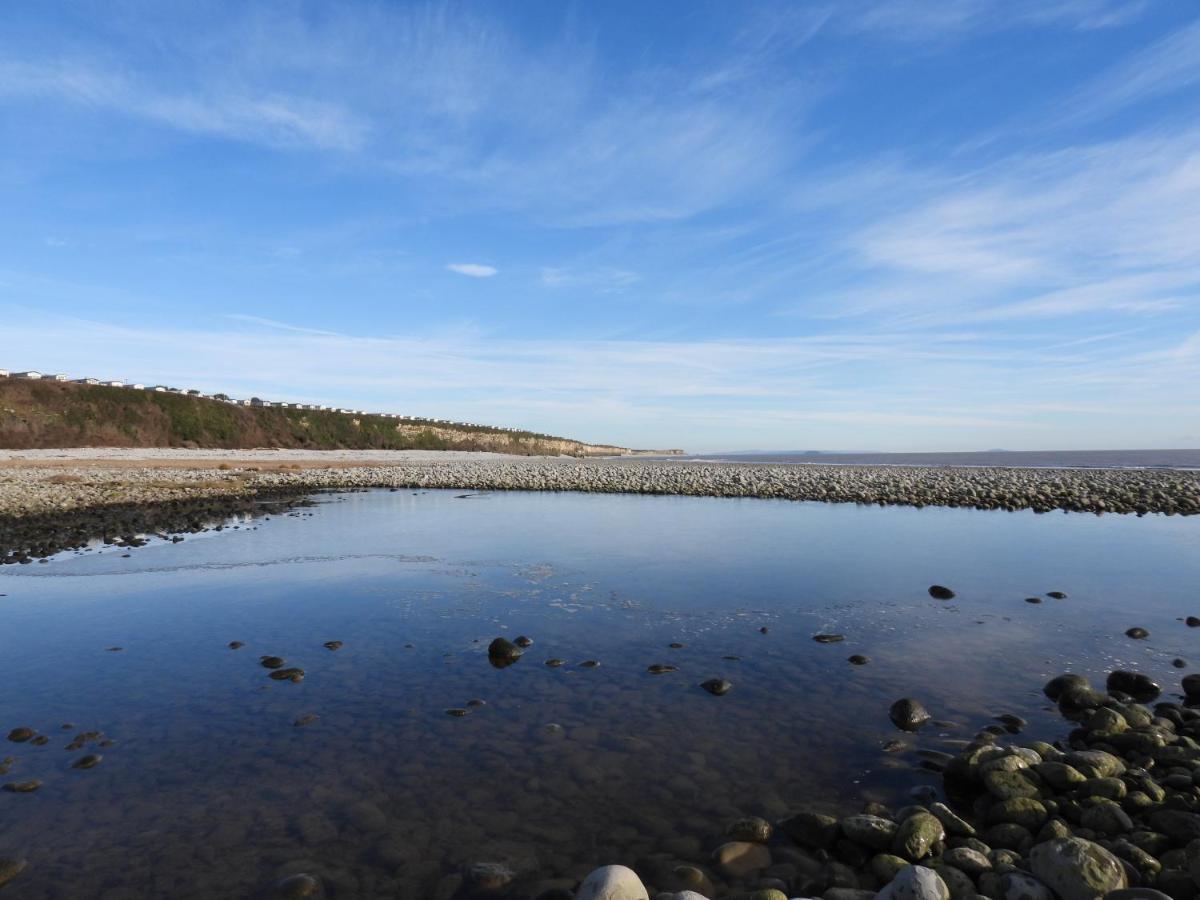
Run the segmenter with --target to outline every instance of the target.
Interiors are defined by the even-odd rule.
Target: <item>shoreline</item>
[[[1187,515],[1200,514],[1200,472],[1164,470],[1095,470],[841,466],[752,465],[733,463],[679,465],[671,461],[510,457],[501,455],[412,451],[391,452],[349,451],[335,460],[299,451],[212,451],[198,459],[195,451],[159,451],[144,458],[108,451],[44,451],[32,459],[9,452],[0,457],[0,562],[20,562],[22,557],[45,557],[80,544],[82,535],[135,537],[139,533],[196,530],[265,500],[298,499],[319,492],[371,489],[582,492],[757,499],[1017,511]]]

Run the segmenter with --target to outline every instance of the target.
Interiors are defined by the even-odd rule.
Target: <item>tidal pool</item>
[[[664,858],[703,863],[731,818],[750,814],[776,819],[805,804],[850,812],[869,798],[899,805],[916,785],[940,783],[914,753],[968,737],[1004,712],[1029,719],[1028,734],[1053,740],[1070,730],[1039,693],[1047,678],[1068,670],[1099,678],[1115,667],[1137,668],[1173,690],[1200,662],[1200,633],[1181,620],[1200,611],[1200,519],[869,507],[757,500],[564,494],[376,491],[319,496],[310,509],[129,551],[110,547],[0,571],[0,735],[25,725],[51,740],[0,744],[0,759],[15,758],[3,781],[41,780],[35,793],[0,793],[0,855],[25,857],[30,866],[4,893],[26,898],[249,897],[281,873],[318,872],[335,898],[430,898],[443,878],[478,860],[506,863],[530,886],[542,879],[580,877],[598,864]],[[913,736],[893,729],[887,707],[901,696],[918,697],[939,721]],[[523,635],[535,641],[519,662],[504,669],[490,666],[485,649],[493,637]],[[276,655],[306,672],[302,683],[270,680],[261,655]],[[66,749],[73,736],[98,730],[112,745]],[[733,690],[717,698],[697,686],[712,676],[730,680]],[[955,600],[934,600],[926,590],[934,582],[954,588]],[[70,767],[88,751],[104,756],[91,770]],[[816,643],[815,633],[842,633],[841,643]],[[908,749],[886,754],[881,745],[898,737]],[[1149,629],[1146,641],[1124,636],[1133,625]],[[648,674],[655,662],[679,667],[674,673]],[[869,665],[849,665],[850,654],[867,654]]]

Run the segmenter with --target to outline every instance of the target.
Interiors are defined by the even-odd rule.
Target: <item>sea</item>
[[[1067,670],[1102,680],[1114,668],[1134,668],[1160,681],[1168,697],[1200,662],[1200,633],[1182,620],[1200,612],[1200,517],[1053,514],[690,497],[374,490],[317,495],[310,507],[231,520],[223,528],[131,549],[97,543],[41,564],[0,569],[0,736],[27,727],[48,740],[2,743],[3,783],[41,782],[33,793],[0,792],[0,855],[29,861],[7,891],[20,898],[249,897],[290,872],[316,873],[330,898],[428,898],[445,894],[475,862],[502,863],[530,895],[609,863],[633,864],[651,882],[655,865],[707,864],[729,821],[750,814],[776,821],[804,807],[848,814],[875,800],[898,808],[921,789],[941,790],[927,751],[949,750],[1007,713],[1023,718],[1022,738],[1055,740],[1071,730],[1040,692],[1047,679]],[[896,730],[887,710],[900,697],[918,698],[935,720],[914,735]],[[496,636],[533,641],[515,665],[491,665],[486,648]],[[302,681],[272,680],[262,657],[304,670]],[[714,677],[732,685],[721,697],[700,686]],[[953,589],[954,600],[933,599],[933,583]],[[91,769],[73,767],[87,753],[102,757]],[[1144,641],[1125,636],[1133,625],[1149,630]]]
[[[1200,449],[1166,449],[1162,450],[1013,451],[995,450],[971,452],[927,452],[905,453],[804,451],[766,451],[720,452],[675,456],[670,459],[686,462],[732,462],[762,464],[819,464],[877,466],[881,465],[931,467],[953,466],[984,467],[1084,468],[1088,469],[1129,468],[1200,469]]]

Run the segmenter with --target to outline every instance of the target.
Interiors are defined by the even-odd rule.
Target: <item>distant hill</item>
[[[419,420],[400,420],[379,415],[310,410],[237,406],[214,399],[145,390],[58,382],[0,378],[0,449],[22,449],[96,446],[119,447],[175,447],[241,449],[272,447],[296,449],[421,449],[480,450],[527,455],[612,456],[636,452],[616,446],[597,445],[524,431]]]

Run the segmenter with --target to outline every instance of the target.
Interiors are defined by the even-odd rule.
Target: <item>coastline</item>
[[[23,557],[44,557],[94,537],[197,529],[271,499],[301,498],[316,492],[378,488],[617,493],[739,498],[1014,511],[1189,515],[1200,514],[1200,471],[1155,470],[756,465],[725,463],[679,465],[671,461],[617,458],[597,460],[446,451],[332,451],[333,456],[303,451],[100,450],[8,451],[0,454],[0,561],[21,562]]]

